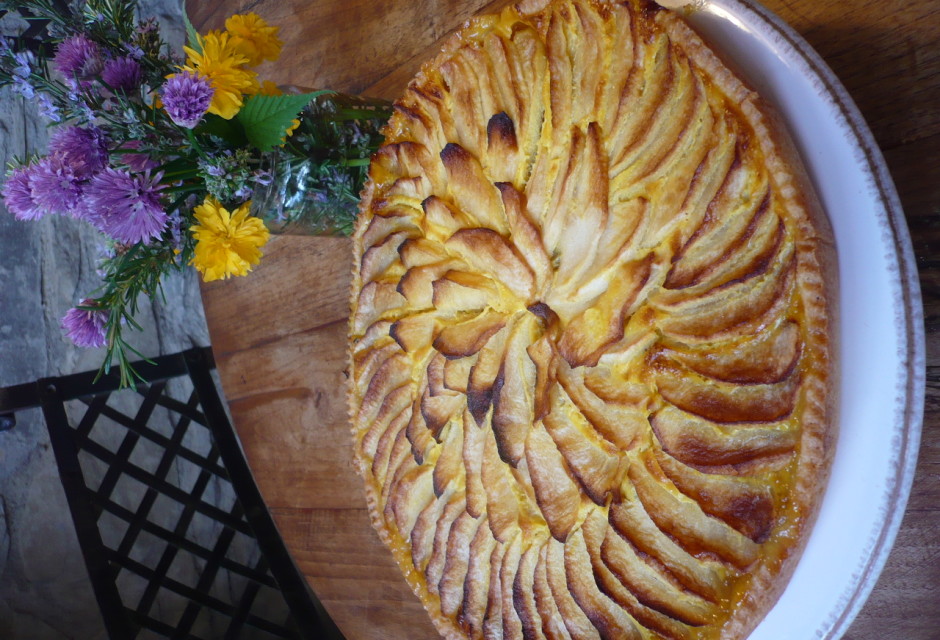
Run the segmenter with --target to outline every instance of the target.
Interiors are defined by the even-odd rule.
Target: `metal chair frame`
[[[126,416],[108,405],[108,398],[119,389],[117,372],[96,379],[97,372],[68,375],[0,389],[0,429],[15,425],[15,412],[29,407],[41,407],[89,576],[110,637],[116,640],[133,639],[145,628],[168,638],[193,638],[192,627],[203,608],[230,619],[225,638],[236,638],[250,627],[268,633],[268,637],[339,639],[343,638],[293,562],[256,485],[211,374],[214,363],[210,348],[197,348],[133,365],[146,381],[135,389],[142,399],[135,417]],[[282,626],[252,612],[251,606],[263,585],[281,591],[291,618]],[[190,587],[166,575],[178,552],[185,551],[206,562],[197,584]],[[189,601],[175,625],[155,618],[149,614],[160,589],[167,589]],[[238,603],[226,603],[208,592],[219,571],[223,569],[248,580]],[[197,513],[223,524],[212,548],[201,547],[184,536]],[[256,538],[262,554],[255,566],[244,566],[225,557],[237,533]],[[230,481],[237,499],[230,511],[203,502],[202,495],[213,476]],[[130,510],[109,498],[121,477],[127,476],[147,487],[138,509]],[[160,493],[184,506],[172,532],[147,519]],[[129,556],[142,531],[166,544],[156,567],[149,567]],[[115,452],[89,437],[97,419],[103,416],[127,429]],[[199,477],[188,492],[166,481],[166,474],[177,457],[199,466]],[[147,580],[146,590],[134,607],[123,601],[115,580],[123,569]],[[164,448],[156,471],[149,472],[129,460],[141,438]],[[213,446],[207,457],[184,448],[183,439],[191,424],[201,424],[209,430]],[[99,520],[105,511],[129,524],[117,548],[110,548],[103,542]],[[80,450],[108,465],[98,489],[89,488],[80,460]],[[156,406],[162,406],[180,417],[169,437],[146,426]],[[186,402],[164,394],[168,380],[188,375],[194,389]],[[71,426],[64,403],[77,399],[88,407],[76,426]]]

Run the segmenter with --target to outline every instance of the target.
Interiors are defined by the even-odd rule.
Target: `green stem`
[[[192,146],[203,160],[209,160],[209,158],[196,139],[195,135],[191,129],[185,129],[188,138]]]
[[[199,171],[194,169],[192,170],[183,170],[172,172],[164,172],[163,176],[164,180],[170,179],[185,180],[191,178],[195,178],[199,177]]]
[[[195,185],[182,185],[169,187],[165,190],[167,193],[176,195],[193,193],[205,190],[205,185],[201,184]]]

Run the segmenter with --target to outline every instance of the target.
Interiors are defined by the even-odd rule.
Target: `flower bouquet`
[[[50,215],[64,215],[83,220],[100,231],[104,248],[99,270],[103,284],[63,316],[62,328],[78,346],[106,348],[103,373],[117,360],[125,386],[135,381],[128,353],[142,357],[123,337],[124,328],[141,329],[134,319],[140,295],[162,297],[161,280],[166,274],[195,266],[206,281],[246,274],[259,262],[270,232],[350,234],[370,155],[381,143],[380,127],[391,113],[390,103],[323,91],[282,90],[252,69],[262,61],[278,59],[282,46],[277,30],[254,13],[230,16],[224,30],[198,34],[187,19],[188,45],[178,52],[169,50],[154,19],[141,19],[135,0],[87,0],[66,5],[59,0],[27,0],[0,4],[0,13],[15,8],[27,20],[43,23],[48,37],[34,50],[14,38],[0,38],[0,82],[33,101],[53,127],[47,156],[17,159],[7,172],[1,195],[7,208],[18,220],[35,220]]]

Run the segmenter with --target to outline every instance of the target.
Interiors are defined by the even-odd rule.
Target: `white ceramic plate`
[[[833,226],[837,246],[840,284],[839,303],[840,429],[830,483],[806,549],[782,598],[753,633],[750,640],[840,638],[862,606],[884,565],[900,525],[914,474],[923,411],[925,363],[922,307],[912,247],[900,203],[881,154],[865,122],[843,86],[814,50],[794,31],[766,9],[749,0],[703,0],[687,17],[712,46],[719,50],[784,117]]]

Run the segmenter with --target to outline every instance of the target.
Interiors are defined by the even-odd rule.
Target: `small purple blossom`
[[[133,44],[128,43],[124,44],[124,48],[128,53],[131,57],[138,60],[143,58],[145,54],[144,50],[140,46]]]
[[[52,122],[61,122],[61,115],[58,108],[53,102],[48,94],[41,92],[37,94],[37,106],[39,114]]]
[[[98,348],[106,346],[107,342],[106,333],[106,326],[110,315],[108,311],[97,306],[93,299],[85,299],[76,307],[68,311],[61,321],[61,327],[76,346],[87,348]]]
[[[12,69],[12,73],[14,76],[26,79],[31,75],[31,69],[32,65],[35,61],[35,57],[30,50],[25,50],[14,53],[12,56],[17,65]]]
[[[18,76],[12,76],[13,84],[13,90],[27,99],[32,99],[35,95],[35,89],[28,80]]]
[[[164,107],[173,122],[180,126],[191,129],[195,127],[206,113],[210,105],[214,91],[208,79],[195,73],[185,71],[175,75],[166,81],[162,88],[161,93]]]
[[[88,127],[69,126],[57,129],[52,135],[49,146],[50,153],[60,155],[71,165],[74,172],[81,178],[87,178],[105,168],[108,164],[108,153],[106,136],[100,128],[92,126]]]
[[[57,48],[54,59],[56,68],[68,79],[78,78],[82,79],[96,75],[102,71],[104,61],[99,45],[82,34],[78,34],[63,41]]]
[[[257,185],[264,186],[268,186],[274,182],[274,176],[271,171],[264,169],[257,169],[252,174],[252,179]]]
[[[162,172],[151,177],[149,171],[134,176],[128,171],[109,168],[93,177],[85,189],[85,199],[83,205],[88,220],[104,233],[124,244],[147,243],[152,239],[159,238],[167,223],[167,214],[160,201],[159,192],[166,186],[160,184]]]
[[[38,207],[45,213],[77,215],[76,206],[80,201],[83,190],[83,175],[75,171],[76,167],[61,154],[52,154],[41,160],[30,167],[31,175],[30,182],[32,198]]]
[[[42,217],[46,212],[37,205],[32,196],[31,180],[32,176],[31,167],[22,166],[14,169],[8,176],[2,191],[2,196],[7,209],[19,220],[35,220]]]
[[[214,177],[222,177],[226,175],[226,168],[220,165],[207,165],[204,170],[207,175]]]
[[[135,90],[140,86],[142,79],[142,73],[140,64],[133,57],[121,57],[105,61],[102,73],[102,80],[111,88],[115,90],[122,90],[125,92],[130,92]]]
[[[80,114],[83,120],[90,123],[94,121],[96,117],[94,112],[90,107],[87,102],[79,91],[77,87],[73,87],[67,94],[67,99],[71,106],[71,110],[73,114]]]

